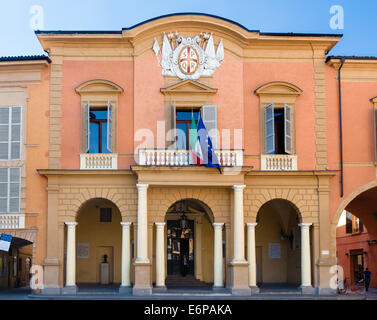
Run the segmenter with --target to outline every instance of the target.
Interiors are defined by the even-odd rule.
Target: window
[[[21,107],[0,107],[0,160],[20,160],[21,152]]]
[[[197,126],[198,122],[199,114],[200,113],[204,124],[208,132],[215,150],[217,147],[217,105],[203,105],[201,109],[181,110],[176,110],[175,106],[173,107],[174,119],[174,125],[177,130],[176,141],[176,149],[190,149],[189,141],[190,137],[190,127],[193,115]]]
[[[189,140],[190,142],[190,126],[192,121],[192,117],[195,117],[194,118],[196,125],[198,124],[199,112],[199,110],[185,111],[176,110],[176,116],[177,138],[177,149],[187,149],[187,151],[190,147]]]
[[[112,129],[112,125],[113,109],[112,105],[109,101],[106,108],[96,107],[90,108],[90,102],[88,102],[85,107],[86,121],[86,128],[85,126],[86,134],[86,142],[85,149],[87,153],[112,153],[112,138],[113,134]]]
[[[358,233],[362,233],[363,231],[363,223],[355,216],[351,214],[353,213],[347,212],[346,213],[346,233],[351,233],[353,234]]]
[[[112,212],[111,208],[100,208],[100,222],[111,222],[112,220]]]
[[[265,131],[265,154],[292,154],[292,114],[291,107],[285,104],[284,107],[277,107],[275,108],[273,103],[272,103],[264,107]]]
[[[9,168],[3,167],[5,168],[0,168],[0,213],[20,213],[20,202],[21,168]]]

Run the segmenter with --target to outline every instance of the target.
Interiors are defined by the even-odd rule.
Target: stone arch
[[[264,204],[272,200],[277,199],[285,200],[289,202],[296,210],[300,218],[301,222],[306,222],[306,220],[311,220],[307,222],[312,222],[312,217],[318,216],[318,200],[315,195],[314,190],[284,189],[256,189],[246,188],[246,199],[244,202],[244,206],[246,201],[250,201],[247,198],[252,198],[251,202],[251,206],[245,206],[245,211],[248,211],[247,214],[249,222],[255,222],[259,211]],[[314,201],[317,205],[309,205],[304,196],[307,195],[307,192],[311,192],[311,196],[313,199],[309,201]]]
[[[300,223],[303,222],[303,216],[302,216],[299,208],[291,201],[286,199],[278,198],[273,198],[275,199],[271,199],[264,203],[259,208],[257,212],[257,215],[255,219],[257,220],[258,216],[259,213],[263,206],[264,206],[270,203],[275,200],[281,200],[287,202],[287,203],[296,213],[299,219]]]
[[[208,217],[211,223],[215,222],[214,221],[214,217],[213,213],[211,209],[207,204],[200,200],[191,198],[183,198],[185,199],[181,199],[171,204],[168,209],[169,209],[178,202],[180,201],[189,200],[193,200],[197,202],[201,205]]]
[[[377,180],[374,180],[364,185],[360,186],[352,192],[340,203],[331,220],[330,233],[330,245],[331,251],[335,256],[336,248],[336,231],[338,222],[342,213],[349,204],[360,195],[365,192],[372,189],[377,187]]]
[[[227,196],[230,195],[231,189],[222,189],[194,188],[173,188],[175,189],[156,188],[156,192],[153,193],[148,190],[148,204],[153,206],[149,206],[148,209],[150,214],[156,217],[156,219],[163,220],[168,209],[175,203],[183,199],[190,199],[197,200],[209,207],[212,213],[215,222],[229,215],[230,205],[230,198]],[[154,206],[154,201],[157,201],[158,205]],[[154,195],[160,199],[158,200],[153,197]]]
[[[111,188],[81,188],[76,191],[71,189],[70,194],[64,193],[66,198],[70,198],[69,204],[65,212],[65,216],[69,216],[72,221],[76,221],[79,212],[82,207],[89,201],[93,199],[98,198],[107,200],[111,202],[117,207],[120,212],[123,221],[130,221],[130,216],[137,216],[131,212],[128,205],[126,196],[131,196],[131,193],[126,193],[126,190],[121,191],[119,189]]]

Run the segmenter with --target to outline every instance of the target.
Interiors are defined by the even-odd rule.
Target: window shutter
[[[84,138],[85,136],[84,152],[87,153],[89,152],[90,140],[90,105],[89,100],[85,106],[85,129]]]
[[[1,168],[0,169],[0,213],[4,213],[8,212],[8,168],[3,168],[5,167]]]
[[[9,107],[4,107],[0,108],[0,159],[3,160],[8,160],[9,158],[9,139],[10,141],[9,132],[9,122],[10,118],[9,111],[10,111]]]
[[[364,230],[363,229],[363,224],[359,219],[359,231],[361,234]]]
[[[12,213],[18,213],[20,210],[20,168],[9,168],[9,212]]]
[[[108,103],[108,110],[107,129],[107,148],[110,153],[114,152],[113,151],[113,147],[112,145],[113,139],[113,109],[112,105],[109,100]]]
[[[10,141],[11,145],[10,152],[10,159],[15,160],[20,160],[21,156],[21,107],[17,106],[19,107],[12,107],[11,110],[11,131],[10,133],[11,137]]]
[[[212,142],[213,149],[217,149],[217,106],[215,105],[203,105],[202,108],[202,116],[203,122],[206,128]]]
[[[292,122],[291,117],[292,112],[291,111],[291,107],[287,105],[284,105],[284,134],[285,148],[285,152],[288,154],[292,154],[292,130],[291,126]]]
[[[268,154],[273,154],[275,151],[275,138],[274,117],[274,105],[273,103],[264,107],[265,123],[265,153]]]
[[[352,214],[350,212],[346,212],[346,233],[352,233]]]

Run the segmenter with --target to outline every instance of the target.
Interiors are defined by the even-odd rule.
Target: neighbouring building
[[[376,239],[372,239],[362,221],[351,213],[344,210],[339,221],[337,231],[337,253],[338,265],[342,266],[343,270],[343,275],[346,279],[347,283],[353,285],[364,278],[363,273],[367,267],[372,273],[370,287],[377,287],[377,280],[375,276],[377,271],[376,265],[377,263],[377,243]]]
[[[12,119],[3,114],[21,111],[25,113],[18,124],[23,132],[18,141],[21,156],[0,161],[5,174],[0,176],[1,231],[32,243],[31,262],[43,269],[43,294],[75,293],[81,284],[119,284],[119,291],[142,295],[165,290],[171,286],[195,285],[217,289],[227,288],[235,295],[258,294],[261,287],[293,285],[305,293],[329,294],[335,291],[330,286],[333,266],[337,263],[337,225],[342,212],[347,210],[362,220],[372,242],[377,239],[376,121],[377,117],[377,57],[330,56],[329,52],[341,39],[341,34],[267,33],[248,29],[238,23],[211,15],[189,13],[158,17],[118,31],[36,31],[37,36],[48,57],[36,59],[0,58],[0,102],[2,143],[9,143],[3,150],[12,150],[13,136],[2,134],[12,126]],[[199,115],[208,131],[222,170],[193,165],[190,149],[190,127],[199,120]],[[21,193],[12,193],[13,182],[21,185]],[[21,217],[14,224],[2,226],[14,216]],[[19,175],[13,174],[14,168],[22,168]],[[6,207],[18,202],[20,207]]]

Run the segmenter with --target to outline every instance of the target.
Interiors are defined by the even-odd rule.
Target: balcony
[[[117,160],[118,156],[117,154],[109,153],[82,153],[84,154],[80,154],[80,169],[85,170],[116,170],[117,168]]]
[[[297,170],[297,155],[263,155],[262,153],[261,158],[261,170],[272,171],[293,171]]]
[[[20,229],[25,228],[25,214],[0,214],[0,229]]]
[[[190,150],[162,149],[139,149],[139,165],[144,166],[187,166],[192,165]],[[216,150],[215,152],[219,161],[220,165],[224,167],[237,167],[243,165],[243,150]]]

